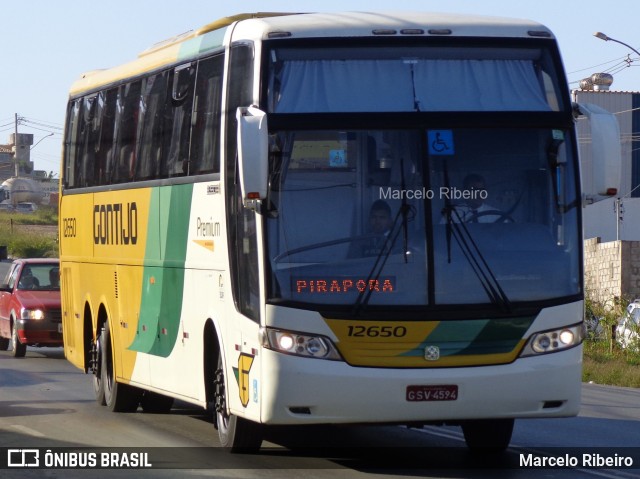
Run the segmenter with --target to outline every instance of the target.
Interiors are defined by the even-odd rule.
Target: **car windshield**
[[[59,280],[59,266],[55,263],[49,263],[35,264],[31,263],[25,265],[22,269],[18,282],[17,290],[31,290],[56,291],[60,291]]]

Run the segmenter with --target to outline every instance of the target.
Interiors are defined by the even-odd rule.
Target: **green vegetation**
[[[640,355],[636,352],[616,348],[610,352],[609,344],[605,341],[599,340],[586,340],[584,348],[583,377],[583,382],[593,382],[598,384],[640,388]]]
[[[606,385],[629,387],[640,387],[640,340],[637,340],[624,349],[619,346],[615,338],[615,329],[619,320],[626,312],[626,307],[629,302],[627,298],[611,298],[604,300],[595,300],[588,292],[585,304],[585,322],[588,326],[588,337],[584,344],[583,381]],[[600,326],[596,328],[595,318]]]
[[[0,246],[6,246],[9,257],[58,257],[57,227],[58,219],[57,211],[50,207],[42,207],[32,213],[0,212]]]

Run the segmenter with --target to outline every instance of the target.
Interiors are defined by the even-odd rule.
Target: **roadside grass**
[[[584,342],[583,369],[583,373],[582,378],[583,382],[592,382],[598,384],[627,387],[640,388],[640,355],[637,351],[621,349],[616,346],[612,347],[609,340],[599,340],[589,339]]]
[[[7,252],[10,257],[58,257],[57,230],[58,217],[56,209],[49,207],[41,207],[34,213],[21,213],[0,211],[0,246],[6,246]]]
[[[627,309],[630,299],[626,297],[622,298],[607,294],[598,295],[587,288],[585,296],[585,324],[587,328],[587,338],[583,344],[583,367],[582,378],[583,382],[592,382],[597,384],[626,387],[640,388],[640,340],[636,340],[626,348],[621,348],[615,338],[616,330],[619,320],[627,315]]]

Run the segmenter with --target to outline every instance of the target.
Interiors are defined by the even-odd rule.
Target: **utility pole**
[[[14,128],[15,126],[14,137],[14,167],[15,177],[19,177],[19,165],[18,150],[19,152],[18,143],[18,115],[19,114],[15,113],[15,121]]]

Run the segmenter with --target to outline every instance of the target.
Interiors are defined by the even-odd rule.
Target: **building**
[[[617,115],[620,128],[621,140],[622,166],[621,185],[619,193],[616,197],[587,206],[584,211],[584,239],[599,237],[602,242],[618,240],[640,241],[640,147],[640,143],[634,143],[634,132],[640,132],[640,92],[627,92],[604,90],[588,91],[576,89],[573,93],[573,101],[580,103],[593,103]],[[588,122],[579,120],[577,124],[581,161],[584,165],[590,162],[590,149],[582,146],[588,144],[590,137]],[[584,178],[584,182],[590,182],[591,178]]]
[[[34,164],[30,158],[30,150],[33,143],[33,134],[10,134],[8,145],[0,145],[0,202],[10,203],[23,202],[34,202],[40,205],[48,204],[57,205],[58,181],[50,178],[45,171],[34,171]]]
[[[572,92],[573,100],[578,103],[592,103],[616,114],[620,129],[621,141],[622,169],[620,189],[616,197],[588,205],[583,209],[584,223],[585,255],[585,282],[588,294],[594,299],[605,301],[612,298],[632,299],[640,296],[640,143],[635,142],[636,132],[640,132],[640,92],[612,91],[605,88],[598,90],[576,90]],[[586,147],[590,140],[588,122],[579,120],[577,125],[581,163],[587,164],[591,161],[590,149]],[[587,177],[582,180],[588,182],[593,180]],[[588,172],[590,168],[583,168]]]

